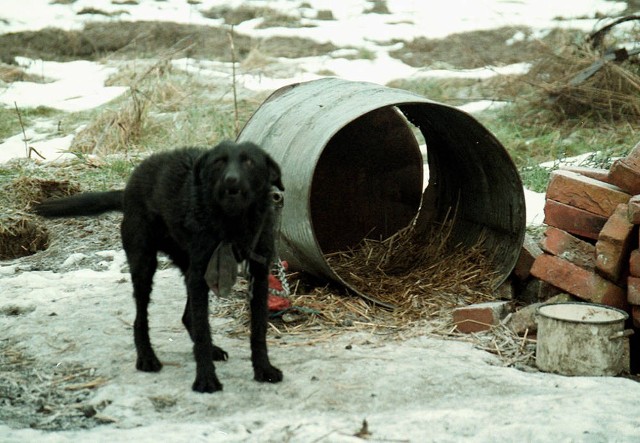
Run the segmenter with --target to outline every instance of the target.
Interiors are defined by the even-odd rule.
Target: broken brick
[[[597,239],[600,231],[609,218],[603,216],[594,214],[587,211],[552,200],[547,199],[545,205],[544,210],[545,216],[544,223],[582,237]]]
[[[610,168],[609,179],[613,184],[630,194],[640,194],[640,168],[634,165],[633,162],[623,159],[615,160]]]
[[[518,259],[515,265],[513,272],[517,278],[523,281],[529,277],[531,267],[536,257],[543,253],[535,240],[528,234],[525,234],[523,245]]]
[[[552,172],[546,195],[547,199],[553,200],[574,207],[608,218],[614,211],[618,204],[623,203],[627,203],[631,196],[618,187],[607,183],[566,170],[557,170]]]
[[[537,258],[531,270],[532,275],[584,300],[624,309],[627,304],[627,296],[625,290],[592,271],[584,269],[564,259],[547,254],[543,254]]]
[[[545,304],[567,302],[573,301],[572,297],[567,294],[557,294],[557,295],[543,303],[539,302],[528,305],[512,313],[506,321],[505,324],[510,330],[519,335],[528,334],[533,334],[537,332],[536,312],[539,307]]]
[[[583,268],[591,270],[595,269],[595,245],[580,239],[563,230],[550,226],[546,230],[540,245],[543,251],[562,258],[571,262]]]
[[[479,332],[489,330],[493,326],[499,324],[502,318],[506,316],[509,310],[509,302],[502,301],[492,302],[480,303],[457,308],[453,312],[453,321],[458,331],[464,333]]]
[[[613,282],[618,282],[623,276],[623,272],[626,268],[629,258],[631,242],[634,232],[634,225],[628,221],[628,206],[625,204],[621,204],[616,209],[614,213],[602,228],[596,246],[596,267],[601,274]]]

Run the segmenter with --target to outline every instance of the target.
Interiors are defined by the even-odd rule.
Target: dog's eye
[[[214,160],[213,165],[214,168],[219,168],[224,167],[224,166],[226,163],[226,159],[224,158],[218,158]]]
[[[249,167],[247,168],[252,168],[254,165],[254,161],[250,158],[244,158],[242,161],[244,166]]]

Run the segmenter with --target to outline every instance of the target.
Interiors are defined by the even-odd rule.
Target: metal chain
[[[281,283],[283,290],[277,290],[269,287],[269,292],[277,296],[288,297],[290,294],[290,288],[286,276],[286,272],[278,253],[277,248],[276,247],[274,264],[272,266],[272,271],[274,275]],[[275,187],[272,187],[271,196],[274,212],[274,232],[279,233],[281,225],[281,214],[284,203],[284,193]]]
[[[279,258],[277,258],[273,265],[272,269],[275,277],[280,281],[282,286],[282,290],[278,290],[273,288],[269,288],[269,292],[275,295],[283,297],[288,297],[290,294],[290,287],[287,280],[286,275],[286,271],[284,266]]]

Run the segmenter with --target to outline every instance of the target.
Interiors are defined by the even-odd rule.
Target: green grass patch
[[[470,101],[470,97],[480,97],[481,82],[475,79],[447,79],[425,78],[423,79],[399,79],[388,83],[386,86],[410,91],[435,101],[450,105],[461,105]]]
[[[519,167],[599,151],[589,166],[598,167],[609,167],[612,157],[625,155],[636,143],[637,134],[630,124],[623,122],[604,124],[600,122],[568,120],[555,123],[543,114],[525,109],[515,104],[499,110],[478,115],[478,119],[501,141]]]
[[[0,141],[17,134],[21,131],[17,114],[15,109],[7,108],[0,108]]]

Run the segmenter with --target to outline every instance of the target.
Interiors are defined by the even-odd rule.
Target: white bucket
[[[538,368],[544,371],[566,375],[589,376],[616,376],[626,367],[624,359],[625,355],[624,349],[626,338],[634,332],[623,328],[629,314],[624,311],[606,306],[587,303],[557,303],[540,306],[537,311],[538,332],[537,336],[536,361]]]

